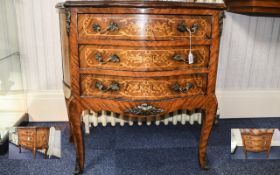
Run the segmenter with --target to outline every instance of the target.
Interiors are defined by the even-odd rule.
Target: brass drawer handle
[[[93,31],[98,32],[101,34],[103,34],[107,32],[111,32],[119,30],[119,28],[118,24],[114,22],[110,22],[110,24],[103,30],[101,30],[101,26],[98,24],[93,24],[92,27]]]
[[[192,59],[193,62],[191,63],[189,63],[189,62],[188,58],[184,58],[182,55],[176,54],[171,58],[176,61],[180,61],[181,62],[182,61],[188,64],[192,64],[194,63],[194,60],[195,56],[193,56],[193,61]]]
[[[111,62],[115,63],[120,62],[120,60],[119,56],[118,56],[115,54],[111,55],[107,60],[104,60],[101,53],[97,52],[99,53],[96,53],[95,58],[98,62],[102,64],[107,64],[105,63]]]
[[[184,32],[194,33],[199,29],[199,25],[195,23],[190,27],[189,27],[184,23],[180,23],[179,25],[178,23],[177,29],[179,32],[186,33]]]
[[[112,81],[112,83],[107,87],[104,86],[101,81],[97,81],[95,84],[95,88],[96,88],[101,91],[104,92],[109,92],[118,91],[120,88],[120,86],[118,82]]]
[[[147,116],[152,115],[156,115],[161,113],[165,111],[164,110],[160,108],[157,108],[151,105],[149,105],[145,103],[143,104],[142,104],[138,106],[125,110],[126,113],[130,113],[136,115],[142,115]]]
[[[188,82],[184,87],[182,87],[177,83],[175,83],[175,84],[171,86],[171,90],[172,90],[179,93],[182,92],[188,92],[194,85],[193,84]]]

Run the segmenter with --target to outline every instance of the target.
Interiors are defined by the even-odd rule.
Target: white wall
[[[230,13],[226,13],[223,34],[221,40],[220,56],[217,83],[218,96],[222,117],[273,117],[280,116],[280,110],[277,106],[280,102],[280,61],[280,18],[266,17],[252,17]],[[20,51],[22,54],[22,66],[24,73],[26,90],[34,98],[28,99],[28,104],[36,104],[32,106],[28,106],[28,110],[33,120],[47,120],[51,119],[60,120],[67,120],[65,108],[62,95],[62,73],[58,14],[54,7],[56,3],[64,0],[17,0],[16,6],[18,19],[17,19],[20,43]],[[42,113],[50,110],[42,110],[42,107],[54,109],[49,113]],[[48,100],[44,99],[49,95]],[[48,116],[47,118],[41,116]]]

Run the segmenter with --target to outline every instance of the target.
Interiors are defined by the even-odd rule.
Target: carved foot
[[[210,165],[208,164],[209,162],[207,157],[205,154],[205,158],[204,156],[203,159],[199,161],[200,168],[205,171],[211,170],[209,169],[211,168]]]
[[[203,167],[200,168],[205,171],[206,171],[210,170],[210,166],[206,163]]]
[[[34,149],[33,150],[33,159],[37,158],[36,157],[36,151],[38,150]]]
[[[207,157],[204,157],[202,161],[201,159],[199,163],[201,169],[207,171],[210,169],[210,166],[209,166]]]
[[[79,164],[78,160],[76,160],[74,173],[72,174],[76,175],[80,175],[84,172],[81,170],[81,168]]]
[[[44,159],[48,158],[47,157],[47,153],[48,149],[45,149]]]

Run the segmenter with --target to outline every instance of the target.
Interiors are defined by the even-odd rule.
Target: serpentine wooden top
[[[125,7],[146,8],[159,7],[178,8],[187,8],[208,9],[225,9],[225,5],[222,3],[194,3],[190,2],[174,1],[65,1],[67,2],[60,3],[56,5],[56,8],[65,8],[86,7]]]

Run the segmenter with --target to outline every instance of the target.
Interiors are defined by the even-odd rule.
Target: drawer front
[[[251,151],[256,151],[254,152],[261,151],[269,149],[271,142],[271,134],[263,135],[256,135],[242,134],[243,140],[244,138],[244,143],[246,146],[246,150]]]
[[[184,40],[189,37],[189,33],[187,29],[189,29],[193,32],[192,35],[193,39],[206,39],[211,37],[211,16],[205,16],[177,15],[147,15],[139,14],[135,15],[129,14],[80,14],[78,17],[78,30],[80,39],[107,39],[112,40],[113,39],[129,40]]]
[[[196,75],[184,75],[180,76],[160,77],[151,77],[147,78],[137,77],[132,77],[92,75],[81,75],[81,96],[87,97],[107,98],[114,99],[137,100],[157,100],[177,98],[188,97],[198,95],[202,95],[206,93],[207,74],[200,74]]]
[[[246,149],[247,151],[258,152],[264,151],[268,149],[264,147],[251,146],[247,146]]]
[[[245,144],[249,146],[262,147],[268,144],[268,141],[267,143],[264,139],[263,141],[246,141]]]
[[[243,135],[243,136],[245,140],[246,141],[259,142],[266,141],[270,141],[272,137],[271,134],[268,134],[264,135]]]
[[[27,147],[33,147],[34,145],[34,137],[33,136],[23,135],[18,135],[18,140],[20,145]]]
[[[33,147],[34,145],[35,133],[36,133],[35,129],[18,128],[18,136],[19,144],[26,147]]]
[[[19,140],[21,140],[29,142],[33,142],[34,140],[34,136],[24,135],[19,135]]]
[[[33,140],[32,142],[26,141],[19,141],[19,145],[20,145],[26,148],[31,148],[35,147]]]
[[[115,70],[144,71],[148,71],[173,70],[195,68],[208,67],[209,59],[209,46],[192,46],[192,52],[194,56],[194,63],[189,65],[188,60],[188,55],[191,49],[184,47],[177,47],[173,48],[167,47],[156,48],[152,47],[148,47],[144,48],[140,47],[118,47],[108,46],[86,45],[82,45],[79,47],[80,61],[80,67],[83,68],[106,69]]]

